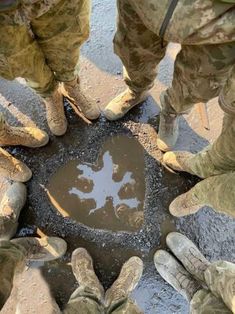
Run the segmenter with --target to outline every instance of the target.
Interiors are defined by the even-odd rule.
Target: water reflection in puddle
[[[52,177],[47,187],[49,197],[52,203],[64,217],[70,217],[77,221],[94,228],[108,229],[114,231],[134,231],[141,228],[144,219],[143,210],[145,191],[144,164],[144,150],[137,140],[122,135],[113,137],[107,140],[104,144],[96,164],[79,163],[79,160],[72,160],[58,170]]]

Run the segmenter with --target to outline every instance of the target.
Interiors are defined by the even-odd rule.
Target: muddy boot
[[[0,176],[2,176],[14,181],[23,182],[27,182],[32,177],[32,173],[30,169],[23,163],[20,161],[16,159],[6,151],[1,148],[0,149]]]
[[[197,196],[192,193],[191,194],[191,190],[187,192],[177,197],[177,198],[173,200],[169,207],[169,210],[172,215],[176,217],[181,217],[197,213],[203,206],[207,205],[208,204],[203,204],[197,197]]]
[[[21,183],[11,181],[1,176],[0,181],[0,240],[8,240],[12,238],[15,234],[18,226],[18,219],[21,211],[26,201],[26,197],[27,193],[25,185]]]
[[[154,256],[154,261],[156,269],[163,278],[166,281],[177,291],[183,296],[190,302],[197,291],[201,289],[200,285],[178,262],[173,256],[166,251],[162,250],[158,250]]]
[[[63,96],[60,90],[60,88],[57,88],[51,96],[49,97],[44,98],[44,100],[46,108],[47,122],[50,129],[52,133],[56,136],[61,136],[65,134],[67,130],[67,120],[65,116],[63,98]]]
[[[120,273],[119,277],[107,291],[105,297],[105,307],[109,307],[113,304],[123,299],[128,298],[132,291],[134,290],[138,283],[142,275],[143,269],[143,264],[142,260],[138,257],[131,257],[123,266]]]
[[[196,279],[201,281],[201,282],[205,283],[204,272],[209,267],[210,263],[203,255],[194,244],[193,242],[189,240],[186,236],[177,232],[173,232],[168,234],[166,238],[167,247],[168,246],[172,252],[183,265],[188,272],[193,275]]]
[[[63,256],[67,250],[67,246],[66,242],[62,239],[57,237],[46,237],[46,236],[42,238],[31,237],[17,238],[10,241],[13,243],[19,245],[25,250],[26,254],[26,259],[32,261],[49,261],[57,259]]]
[[[203,169],[207,167],[206,163],[203,162],[203,153],[199,154],[193,154],[189,152],[183,151],[174,151],[172,152],[167,152],[163,157],[163,164],[164,164],[168,167],[172,168],[174,170],[187,172],[193,175],[195,175],[201,178],[205,178],[203,171],[200,171],[199,168]]]
[[[82,90],[80,85],[79,78],[76,78],[75,80],[68,82],[64,82],[61,88],[63,95],[79,109],[84,115],[87,119],[92,120],[97,120],[100,115],[100,111],[98,106],[94,99],[84,94]]]
[[[160,114],[160,119],[158,135],[157,142],[158,147],[161,151],[166,152],[172,150],[176,143],[178,138],[179,132],[179,116],[176,112],[175,114],[173,108],[167,108],[170,106],[165,104],[164,97],[164,92],[160,97],[161,102],[162,106],[162,110]]]
[[[0,146],[14,146],[18,145],[35,148],[44,146],[48,143],[49,139],[49,136],[43,131],[37,128],[27,127],[15,127],[8,125],[5,121],[3,124],[2,122],[2,126],[0,129]]]
[[[106,107],[104,111],[104,114],[107,119],[111,121],[117,120],[123,117],[130,110],[134,107],[145,101],[149,93],[145,92],[139,93],[135,93],[129,89],[127,89],[127,90],[120,94],[109,103]]]
[[[91,292],[96,295],[98,300],[102,300],[104,296],[104,289],[96,275],[93,266],[93,261],[86,249],[82,248],[77,248],[72,254],[71,262],[74,275],[78,282],[80,286],[81,287],[86,288],[87,291],[91,291]]]

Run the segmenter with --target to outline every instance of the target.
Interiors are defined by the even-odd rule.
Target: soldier
[[[78,75],[78,65],[80,47],[89,36],[90,0],[74,0],[70,1],[60,0],[3,0],[0,4],[1,11],[0,18],[0,34],[1,38],[0,43],[0,76],[6,79],[11,80],[19,76],[25,78],[28,85],[34,89],[44,99],[46,107],[48,124],[53,134],[58,136],[62,135],[66,132],[67,122],[64,114],[63,95],[78,107],[88,119],[97,119],[100,113],[96,103],[82,92]]]
[[[67,246],[66,242],[62,239],[54,237],[49,237],[39,238],[29,237],[31,238],[24,237],[26,238],[19,238],[8,241],[0,240],[0,311],[10,295],[13,285],[15,278],[23,271],[27,261],[49,261],[54,260],[63,256],[67,250]]]
[[[207,260],[193,243],[186,237],[179,233],[173,232],[168,235],[166,239],[167,244],[174,256],[166,251],[162,250],[158,250],[155,254],[154,261],[156,268],[160,275],[190,303],[190,313],[195,314],[209,314],[215,313],[224,314],[235,313],[235,293],[234,289],[235,281],[235,265],[229,262],[221,261],[211,263]]]
[[[128,89],[108,104],[105,110],[105,114],[108,119],[113,120],[120,118],[129,110],[143,101],[147,96],[147,92],[153,85],[157,70],[157,66],[165,54],[167,43],[171,41],[181,43],[182,48],[176,59],[172,86],[161,95],[161,109],[159,130],[157,142],[159,149],[165,152],[173,149],[178,137],[178,128],[179,116],[189,110],[195,103],[207,101],[219,95],[219,103],[224,112],[224,120],[222,133],[212,146],[195,155],[184,152],[170,152],[166,153],[163,160],[166,165],[176,170],[186,171],[203,178],[207,179],[195,187],[193,191],[179,198],[171,207],[171,212],[175,215],[185,215],[196,211],[205,204],[211,205],[218,210],[231,213],[234,209],[235,193],[234,187],[235,179],[235,148],[234,144],[235,132],[235,31],[234,23],[235,19],[235,0],[173,1],[168,5],[169,1],[118,0],[118,27],[114,42],[115,51],[122,60],[125,68],[125,79]],[[208,194],[209,190],[219,193],[216,198]]]
[[[73,252],[71,261],[73,273],[79,283],[79,287],[72,295],[63,313],[66,314],[80,313],[87,314],[91,313],[96,314],[112,313],[121,314],[127,313],[130,314],[139,314],[143,313],[129,297],[131,293],[137,285],[142,275],[143,267],[143,263],[141,259],[137,257],[130,258],[123,266],[118,278],[108,290],[104,294],[104,289],[97,277],[94,271],[92,258],[84,248],[78,248]]]

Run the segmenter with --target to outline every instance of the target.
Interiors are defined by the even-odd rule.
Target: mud
[[[58,261],[41,266],[41,273],[48,284],[52,295],[62,309],[77,286],[69,265],[71,253],[74,249],[80,246],[87,248],[94,259],[96,272],[105,288],[109,287],[118,274],[123,263],[132,255],[139,255],[144,261],[144,274],[138,286],[134,292],[133,297],[146,314],[185,314],[189,312],[187,302],[168,285],[156,272],[153,263],[153,255],[156,249],[165,246],[165,233],[175,229],[190,237],[210,261],[220,259],[235,261],[235,240],[234,236],[235,224],[234,220],[224,215],[217,214],[211,209],[205,208],[195,215],[178,219],[173,218],[168,211],[169,204],[178,195],[186,191],[197,182],[196,178],[183,174],[174,174],[167,171],[159,164],[162,154],[157,150],[156,141],[158,122],[156,116],[159,111],[159,93],[170,84],[175,56],[180,48],[174,45],[169,47],[167,55],[159,67],[159,76],[151,96],[141,107],[136,108],[121,121],[112,123],[107,122],[103,117],[89,127],[76,117],[70,107],[66,104],[66,110],[69,126],[67,134],[60,138],[51,137],[49,145],[41,149],[12,148],[8,150],[16,157],[27,163],[35,175],[27,185],[28,191],[28,201],[20,217],[20,224],[17,235],[36,235],[38,227],[44,234],[62,236],[68,243],[68,251],[65,257]],[[92,228],[79,223],[70,217],[63,217],[48,200],[47,189],[51,178],[57,171],[71,160],[76,160],[80,164],[95,164],[107,141],[111,137],[122,135],[137,140],[143,148],[145,175],[144,222],[140,230],[133,232],[127,230],[116,232]],[[115,29],[115,1],[105,0],[93,0],[91,36],[81,52],[81,81],[86,92],[95,98],[101,109],[116,95],[125,88],[121,76],[122,70],[120,60],[113,54],[112,41]],[[38,126],[49,132],[45,119],[45,111],[42,102],[26,85],[22,79],[12,82],[0,80],[0,105],[9,122],[18,125]],[[180,137],[176,148],[194,152],[203,148],[220,134],[222,115],[216,100],[212,100],[208,105],[211,131],[204,130],[194,109],[189,116],[182,117],[180,124]],[[35,313],[41,314],[41,307],[36,300]],[[24,295],[31,297],[28,303],[33,302],[33,296],[30,290]],[[26,289],[26,284],[19,288]]]
[[[134,231],[140,229],[143,223],[143,208],[145,193],[144,160],[144,150],[137,140],[124,136],[115,136],[109,138],[104,144],[102,149],[95,164],[81,163],[76,160],[72,160],[59,169],[51,178],[47,188],[47,193],[50,200],[56,209],[65,217],[69,217],[92,228],[101,229],[106,229],[114,231]]]

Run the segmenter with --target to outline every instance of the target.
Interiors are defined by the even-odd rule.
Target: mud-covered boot
[[[45,146],[48,142],[49,138],[48,134],[41,130],[37,128],[29,127],[14,127],[9,125],[4,121],[1,126],[0,129],[0,146],[17,146],[19,145],[33,148]]]
[[[46,237],[46,236],[42,238],[30,237],[18,238],[11,240],[11,242],[18,245],[22,247],[25,252],[26,256],[26,259],[32,261],[51,261],[59,258],[63,256],[67,250],[67,246],[66,242],[62,239],[57,237]]]
[[[32,173],[30,169],[23,163],[15,158],[6,151],[4,149],[0,148],[0,176],[2,176],[17,182],[27,182],[32,177]]]
[[[173,170],[187,172],[193,175],[195,175],[201,178],[205,178],[209,176],[214,175],[220,174],[220,171],[217,172],[213,167],[212,163],[209,163],[208,159],[203,157],[206,155],[206,151],[197,154],[193,154],[189,152],[185,151],[173,151],[171,152],[167,152],[163,157],[163,164],[173,169]]]
[[[197,213],[203,206],[207,205],[207,204],[202,203],[198,197],[193,193],[191,188],[191,190],[179,196],[172,201],[169,207],[169,210],[172,215],[176,217],[181,217]]]
[[[197,279],[204,283],[205,282],[204,273],[210,264],[210,263],[203,255],[199,250],[194,244],[193,242],[189,240],[186,236],[177,232],[173,232],[168,234],[166,240],[167,245],[172,252],[183,265],[187,271],[191,274]]]
[[[177,291],[183,296],[190,302],[197,291],[201,289],[200,285],[178,262],[173,256],[166,251],[162,250],[158,250],[154,256],[154,263],[157,270],[162,277],[166,281]]]
[[[163,107],[161,112],[160,115],[160,119],[158,135],[157,142],[158,147],[161,151],[166,152],[172,150],[176,143],[178,138],[179,132],[179,115],[175,113],[171,113],[172,109],[171,110],[167,110],[165,105],[164,104],[164,94],[161,94],[160,98]]]
[[[50,129],[52,133],[56,136],[61,136],[65,134],[67,130],[67,120],[65,115],[64,108],[63,96],[59,87],[53,92],[53,94],[49,97],[44,98],[46,109],[47,122]]]
[[[148,93],[147,92],[137,93],[134,92],[129,89],[128,89],[124,91],[124,92],[120,94],[109,103],[104,110],[104,114],[107,119],[111,121],[117,120],[121,118],[126,115],[127,112],[147,99],[148,95]]]
[[[81,88],[79,80],[79,77],[74,80],[69,82],[65,82],[61,85],[61,89],[64,96],[78,108],[84,115],[87,119],[92,120],[97,120],[100,115],[100,111],[96,101],[87,95],[85,95]]]
[[[82,248],[77,248],[72,254],[71,262],[72,266],[73,273],[78,282],[80,286],[81,287],[86,288],[87,292],[91,291],[92,293],[96,295],[98,300],[103,300],[104,294],[104,289],[96,275],[94,269],[93,265],[93,261],[86,249]]]
[[[128,298],[132,291],[134,290],[138,283],[142,275],[143,269],[143,264],[142,260],[138,257],[131,257],[123,266],[121,270],[120,274],[116,281],[113,284],[107,291],[105,297],[105,305],[106,307],[110,307],[112,305],[125,298]]]
[[[26,197],[27,193],[26,188],[24,184],[18,182],[14,182],[3,177],[1,177],[0,180],[0,240],[8,240],[12,238],[15,234],[18,226],[18,219],[21,211],[26,201]]]

